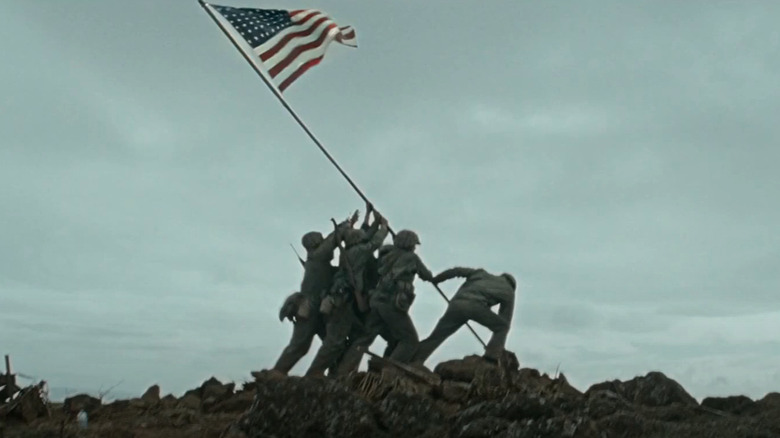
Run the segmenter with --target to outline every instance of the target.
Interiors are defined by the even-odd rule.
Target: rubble
[[[46,381],[42,381],[36,384],[22,388],[17,385],[16,380],[16,376],[11,371],[10,357],[5,354],[5,364],[6,370],[5,374],[0,375],[0,422],[7,421],[16,419],[28,423],[38,418],[50,415],[48,402]]]
[[[679,384],[662,373],[654,372],[625,381],[615,380],[594,385],[583,392],[570,385],[563,374],[552,377],[529,368],[522,368],[512,353],[496,364],[475,356],[441,363],[431,372],[413,367],[400,367],[384,360],[380,370],[353,373],[335,378],[282,377],[260,373],[254,381],[237,386],[233,383],[223,383],[212,377],[178,397],[169,394],[161,398],[160,386],[154,385],[138,398],[104,404],[96,398],[83,393],[69,398],[62,405],[52,404],[51,417],[42,416],[8,425],[3,438],[20,437],[181,437],[196,436],[220,438],[299,437],[451,437],[474,438],[489,437],[512,438],[551,437],[592,438],[617,437],[780,437],[780,393],[770,393],[758,401],[742,396],[705,398],[700,404]],[[89,411],[89,428],[80,431],[70,413],[75,409]]]

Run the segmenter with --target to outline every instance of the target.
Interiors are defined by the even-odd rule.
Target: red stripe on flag
[[[297,37],[304,37],[309,35],[313,33],[316,28],[324,21],[328,20],[328,17],[322,17],[314,22],[310,27],[302,31],[297,32],[293,33],[287,35],[281,40],[273,47],[264,52],[260,55],[260,59],[264,62],[269,59],[273,56],[280,50],[291,40]]]
[[[337,27],[335,23],[333,23],[324,28],[318,39],[304,45],[298,46],[285,58],[270,69],[269,72],[272,78],[279,74],[282,70],[291,64],[301,53],[321,46],[326,38],[330,30]]]
[[[282,82],[279,86],[280,91],[283,91],[299,77],[305,72],[312,67],[320,63],[324,56],[320,56],[309,61],[303,64],[291,75]]]

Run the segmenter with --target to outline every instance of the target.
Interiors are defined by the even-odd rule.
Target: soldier
[[[513,315],[516,284],[515,278],[509,274],[493,275],[482,269],[456,267],[442,272],[433,278],[433,283],[437,284],[455,277],[467,278],[451,300],[445,313],[440,319],[428,338],[420,342],[414,357],[414,364],[422,365],[442,343],[468,321],[472,320],[490,329],[493,333],[485,351],[484,358],[491,361],[497,361],[503,351]],[[498,314],[492,312],[490,307],[500,304]]]
[[[323,299],[321,309],[326,315],[326,335],[320,348],[306,373],[307,376],[323,376],[326,368],[332,365],[344,352],[347,345],[347,339],[359,324],[358,314],[361,310],[356,308],[359,304],[358,300],[364,292],[364,271],[367,263],[371,256],[381,245],[388,233],[387,220],[373,210],[374,220],[368,232],[358,229],[348,229],[344,235],[345,246],[340,255],[339,267],[330,290]]]
[[[325,334],[325,323],[319,311],[321,294],[331,286],[334,273],[334,268],[331,264],[337,246],[342,234],[351,229],[358,217],[358,211],[350,218],[342,223],[324,239],[320,232],[313,231],[305,234],[302,238],[302,244],[307,252],[306,260],[304,264],[304,275],[299,292],[288,297],[280,312],[280,321],[287,317],[294,322],[292,337],[288,345],[281,354],[272,370],[273,373],[286,375],[309,350],[314,336],[319,335],[322,339]],[[257,377],[259,373],[253,370],[252,375]]]
[[[433,281],[432,274],[414,251],[420,240],[414,231],[402,230],[395,236],[393,246],[383,247],[379,260],[379,281],[377,287],[370,294],[370,312],[366,319],[364,335],[354,341],[349,350],[337,367],[340,374],[356,370],[359,366],[362,354],[357,348],[370,346],[378,334],[387,333],[396,341],[395,345],[388,343],[389,358],[406,364],[412,360],[419,338],[408,311],[415,297],[413,282],[416,275],[425,281]]]

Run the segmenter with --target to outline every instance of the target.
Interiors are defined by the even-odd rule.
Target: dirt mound
[[[780,394],[770,393],[764,399],[755,401],[743,396],[705,399],[700,404],[678,383],[657,371],[623,382],[615,380],[594,385],[583,393],[570,385],[563,374],[554,378],[520,366],[512,354],[499,364],[489,363],[477,356],[441,363],[427,378],[424,371],[412,373],[388,366],[379,372],[358,372],[338,379],[264,376],[237,389],[233,383],[224,384],[212,378],[178,398],[171,396],[160,397],[160,387],[151,387],[142,397],[100,405],[84,394],[68,399],[64,405],[52,406],[51,416],[26,423],[8,424],[2,437],[216,437],[340,437],[450,437],[467,438],[490,437],[518,438],[535,437],[780,437]],[[89,412],[88,429],[79,430],[73,414],[78,408]]]

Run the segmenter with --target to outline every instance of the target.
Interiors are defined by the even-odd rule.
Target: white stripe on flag
[[[321,36],[327,26],[331,25],[335,25],[337,24],[328,18],[318,25],[310,35],[303,37],[295,37],[290,41],[280,50],[270,58],[264,61],[269,70],[278,63],[282,61],[290,55],[290,53],[299,47],[318,40]],[[263,46],[257,46],[259,47],[254,51],[259,55],[263,53],[256,50]]]
[[[324,15],[322,12],[313,10],[307,10],[307,14],[300,15],[299,19],[307,16],[309,12],[316,12],[316,14],[302,24],[295,24],[285,29],[258,47],[254,48],[254,52],[259,55],[271,49],[289,35],[295,33],[308,29],[311,25],[313,23]],[[286,44],[291,44],[294,39]]]
[[[334,28],[328,31],[328,35],[323,43],[314,49],[308,50],[302,53],[284,69],[277,74],[273,79],[277,84],[278,87],[288,77],[296,72],[300,66],[312,60],[324,55],[328,46],[339,32],[338,28]]]

